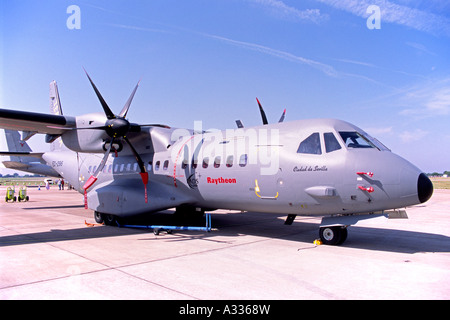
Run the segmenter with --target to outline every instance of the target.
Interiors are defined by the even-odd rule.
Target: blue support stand
[[[122,228],[126,228],[147,229],[153,229],[153,232],[157,235],[161,231],[165,231],[167,232],[175,230],[194,231],[201,231],[210,232],[213,230],[211,226],[211,215],[209,214],[205,214],[206,222],[206,226],[204,227],[186,226],[175,226],[153,225],[122,225],[117,222],[118,226]]]

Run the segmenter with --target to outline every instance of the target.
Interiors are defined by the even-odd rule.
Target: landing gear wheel
[[[104,223],[109,226],[117,226],[116,221],[116,216],[109,214],[104,214],[103,217]]]
[[[319,232],[320,238],[323,244],[330,245],[339,245],[343,243],[346,239],[348,234],[346,227],[338,226],[334,226],[336,227],[323,227],[319,229]]]
[[[342,227],[340,231],[341,233],[341,238],[337,244],[337,245],[341,245],[342,244],[346,241],[348,234],[347,228],[346,227]]]
[[[96,223],[100,224],[104,222],[103,214],[99,212],[95,211],[94,214],[94,218],[96,222]]]
[[[166,232],[168,234],[172,234],[172,230],[168,229],[170,230],[168,230],[161,228],[157,228],[153,229],[154,236],[155,235],[159,235],[161,231],[162,232]]]

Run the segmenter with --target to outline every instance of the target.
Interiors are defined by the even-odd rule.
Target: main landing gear
[[[100,223],[105,223],[105,225],[117,226],[116,221],[117,221],[117,217],[113,215],[109,214],[105,214],[95,211],[94,214],[94,218],[96,222],[97,223],[102,224]]]
[[[343,243],[347,238],[348,233],[347,228],[346,226],[329,226],[325,227],[320,227],[319,232],[320,238],[323,244],[330,245],[339,245]]]

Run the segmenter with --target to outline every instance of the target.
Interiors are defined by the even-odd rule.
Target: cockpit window
[[[300,143],[297,153],[322,155],[321,147],[320,138],[319,132],[318,134],[317,132],[310,135],[310,136]]]
[[[377,139],[368,135],[367,136],[367,137],[371,143],[372,142],[380,151],[392,151]]]
[[[348,148],[376,148],[376,146],[365,137],[361,134],[357,132],[339,132],[345,144]]]
[[[334,134],[330,132],[328,133],[324,133],[324,139],[326,152],[328,153],[341,149],[341,147]]]

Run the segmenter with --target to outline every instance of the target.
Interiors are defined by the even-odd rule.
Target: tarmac
[[[315,245],[321,218],[298,217],[291,226],[284,225],[285,215],[221,210],[212,212],[212,226],[218,229],[212,232],[196,231],[177,231],[172,234],[162,233],[156,235],[150,230],[134,229],[95,225],[92,211],[83,209],[83,196],[73,191],[60,191],[55,186],[51,190],[28,188],[29,202],[0,203],[0,300],[43,299],[97,299],[200,300],[293,300],[318,299],[322,300],[361,299],[450,299],[450,190],[435,190],[430,202],[407,209],[409,220],[379,218],[362,221],[349,229],[347,242],[340,246]],[[169,211],[141,217],[136,223],[173,225],[175,217]],[[191,222],[200,226],[205,223],[203,219]],[[5,188],[0,186],[0,194],[5,194]]]

